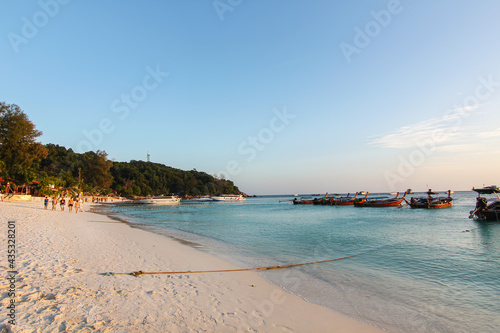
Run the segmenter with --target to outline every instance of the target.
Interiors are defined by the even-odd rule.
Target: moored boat
[[[438,209],[443,208],[451,208],[453,204],[453,200],[451,197],[451,190],[448,191],[448,197],[444,198],[440,198],[438,192],[433,192],[430,188],[427,192],[427,197],[416,198],[412,197],[409,202],[405,199],[404,199],[407,204],[412,208]]]
[[[210,197],[214,201],[225,201],[223,202],[232,201],[243,201],[247,199],[242,195],[240,193],[239,195],[235,194],[220,194],[222,195]]]
[[[335,194],[331,196],[328,196],[328,192],[324,197],[314,198],[313,200],[313,204],[316,205],[337,205],[342,206],[353,205],[354,202],[358,196],[359,193],[356,193],[354,197],[351,197],[349,192],[346,197],[343,197],[343,196],[339,194]]]
[[[478,220],[491,221],[500,221],[500,189],[496,186],[490,186],[479,189],[472,188],[472,190],[478,193],[478,197],[476,199],[476,205],[475,210],[471,211],[469,218],[474,218]],[[487,198],[480,196],[483,194],[495,194],[498,199],[494,199],[489,201]]]
[[[353,205],[358,196],[361,192],[356,192],[355,196],[354,197],[350,197],[350,193],[345,197],[334,198],[334,199],[330,201],[331,206],[332,205],[345,206],[349,205]]]
[[[305,198],[303,197],[298,200],[296,199],[298,198],[294,198],[292,201],[294,205],[299,204],[314,204],[314,200],[316,199],[309,198]]]
[[[403,196],[399,199],[399,192],[397,192],[396,197],[392,198],[384,199],[367,199],[362,201],[358,201],[354,203],[355,208],[356,207],[389,207],[400,206],[405,198],[407,194],[407,192],[405,192]]]
[[[182,202],[191,203],[210,202],[214,201],[213,200],[210,196],[204,196],[202,197],[196,198],[192,198],[184,201]]]
[[[333,197],[329,197],[328,195],[329,193],[327,192],[324,197],[319,197],[312,199],[314,205],[328,205],[330,200],[332,200]]]
[[[150,197],[137,200],[137,202],[142,204],[163,205],[172,205],[179,204],[180,202],[180,198],[175,196],[157,196],[155,197]]]

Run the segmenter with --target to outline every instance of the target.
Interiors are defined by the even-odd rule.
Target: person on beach
[[[74,202],[73,198],[71,197],[68,203],[68,208],[70,213],[71,213],[73,208]]]
[[[49,201],[48,197],[45,197],[44,202],[44,209],[47,210]]]
[[[61,212],[62,211],[64,211],[65,204],[65,200],[63,196],[60,201]]]
[[[84,202],[82,198],[81,198],[77,201],[79,201],[80,212],[83,212],[83,202]]]
[[[57,202],[57,198],[55,197],[53,197],[52,202],[52,210],[54,211],[56,210]]]
[[[75,213],[79,213],[78,212],[80,209],[80,199],[76,199],[75,202]]]

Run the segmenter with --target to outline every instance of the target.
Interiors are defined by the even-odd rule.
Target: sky
[[[62,0],[0,1],[0,101],[19,106],[42,133],[39,142],[57,144],[80,152],[101,150],[117,161],[149,160],[184,170],[194,169],[230,179],[246,194],[340,193],[362,191],[378,192],[437,190],[467,190],[485,185],[500,184],[498,169],[500,162],[500,19],[500,2],[493,0],[463,1],[398,0],[382,1],[198,0],[94,1]]]

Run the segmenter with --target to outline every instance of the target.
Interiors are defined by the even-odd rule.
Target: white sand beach
[[[105,276],[100,273],[109,272],[210,270],[238,268],[233,264],[181,243],[171,238],[135,228],[102,215],[86,212],[80,213],[43,210],[43,203],[0,202],[2,244],[1,261],[2,277],[8,276],[8,271],[15,271],[15,298],[8,296],[13,281],[2,278],[0,328],[5,332],[147,332],[381,332],[375,328],[338,314],[331,310],[308,302],[271,284],[254,272],[247,272],[171,275],[145,275],[137,277],[126,275]],[[9,221],[14,221],[15,237],[15,268],[9,267],[7,248]],[[9,324],[8,307],[13,299],[15,303],[15,325]]]

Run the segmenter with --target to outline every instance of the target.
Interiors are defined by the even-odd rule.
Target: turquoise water
[[[500,332],[500,224],[477,222],[467,217],[475,204],[475,194],[471,192],[457,192],[454,196],[454,209],[426,210],[404,208],[366,208],[331,206],[291,205],[291,197],[272,197],[250,198],[240,203],[216,203],[182,204],[178,206],[148,208],[127,206],[114,208],[127,219],[147,229],[166,234],[198,244],[202,250],[224,257],[244,267],[254,267],[324,260],[358,254],[362,255],[344,260],[261,273],[263,277],[311,302],[323,305],[351,317],[392,332]]]

